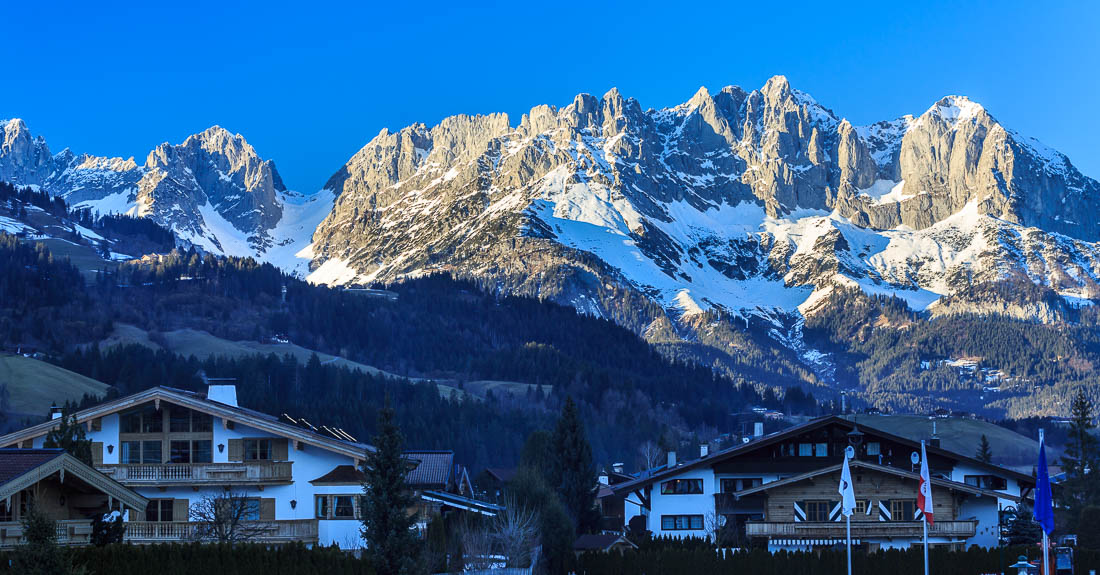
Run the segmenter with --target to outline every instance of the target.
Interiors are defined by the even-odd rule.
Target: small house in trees
[[[10,449],[0,449],[0,547],[7,548],[20,544],[23,536],[22,520],[31,507],[57,522],[58,541],[63,544],[87,544],[91,535],[93,519],[117,512],[119,517],[144,515],[148,500],[134,491],[113,480],[60,449]]]

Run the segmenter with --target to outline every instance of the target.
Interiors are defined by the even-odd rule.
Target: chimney
[[[50,415],[50,419],[54,420],[62,418],[63,410],[55,404],[50,407],[49,411]]]
[[[676,466],[676,455],[675,451],[669,451],[667,455],[667,467],[672,468]]]
[[[617,462],[612,465],[612,469],[614,473],[620,474],[624,474],[624,463],[620,462]]]
[[[236,389],[233,379],[224,378],[220,379],[212,378],[208,378],[207,399],[213,401],[234,407],[238,407]]]
[[[753,430],[753,437],[756,438],[762,437],[764,434],[764,426],[763,422],[755,422]]]
[[[699,447],[700,449],[700,458],[706,458],[709,454],[709,444],[705,443],[701,443]]]
[[[939,448],[941,445],[941,441],[939,437],[933,437],[931,438],[930,443],[931,446]]]

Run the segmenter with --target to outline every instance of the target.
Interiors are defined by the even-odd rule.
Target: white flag
[[[842,512],[844,516],[849,517],[855,512],[856,501],[849,466],[847,454],[845,454],[843,464],[841,480],[838,491],[842,496]]]

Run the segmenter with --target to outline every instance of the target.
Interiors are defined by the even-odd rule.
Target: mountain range
[[[180,243],[220,254],[252,256],[324,285],[386,283],[437,272],[475,279],[495,291],[547,298],[622,324],[654,343],[708,348],[693,355],[738,354],[737,346],[714,333],[756,328],[825,378],[828,355],[809,347],[800,334],[805,321],[837,291],[853,287],[873,295],[893,295],[927,316],[990,313],[1046,322],[1061,316],[1047,305],[978,297],[982,287],[1021,277],[1060,296],[1054,307],[1075,308],[1100,297],[1100,183],[1081,174],[1066,156],[1001,124],[979,104],[961,96],[946,96],[920,114],[857,127],[776,75],[757,91],[728,87],[714,93],[701,89],[683,105],[651,110],[613,89],[601,97],[581,93],[567,107],[537,106],[515,123],[505,114],[448,117],[432,127],[419,123],[394,132],[384,129],[334,173],[318,192],[303,195],[286,189],[272,161],[262,159],[244,138],[217,127],[151,151],[144,162],[51,151],[18,120],[1,121],[0,180],[39,187],[98,213],[123,212],[153,218],[176,233]]]

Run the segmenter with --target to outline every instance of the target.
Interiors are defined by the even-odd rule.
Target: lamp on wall
[[[63,495],[62,494],[59,498],[59,505],[63,507],[65,506],[66,500],[65,496]]]
[[[225,446],[224,443],[221,443],[217,446],[219,453],[225,452],[224,451]]]
[[[296,509],[297,503],[297,501],[293,499],[290,501],[290,505],[292,509]]]
[[[113,452],[114,446],[113,444],[109,444],[107,447],[107,450],[108,454],[114,453]]]

